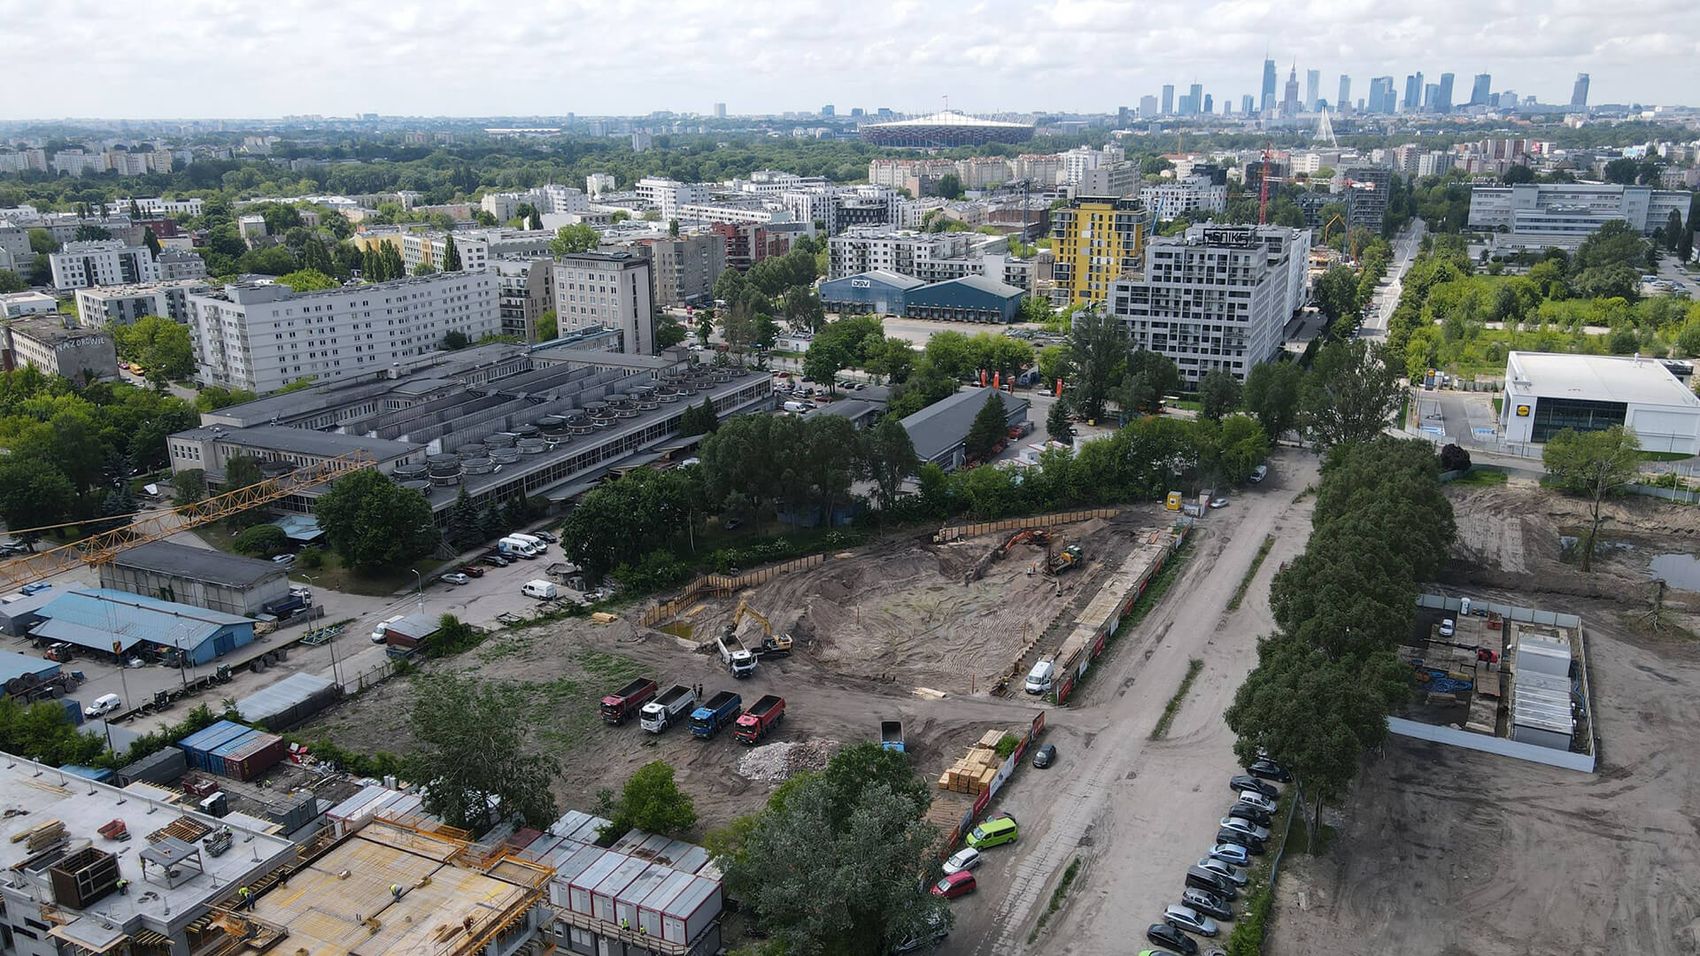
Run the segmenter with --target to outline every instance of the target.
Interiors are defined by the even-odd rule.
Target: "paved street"
[[[1373,296],[1358,334],[1365,338],[1382,339],[1386,336],[1389,320],[1399,301],[1402,291],[1402,280],[1418,253],[1427,224],[1419,217],[1393,242],[1394,256],[1387,273],[1387,281],[1380,286]]]

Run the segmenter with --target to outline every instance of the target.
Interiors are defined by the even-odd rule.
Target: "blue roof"
[[[207,609],[160,600],[113,589],[79,588],[68,591],[36,612],[46,620],[31,629],[31,635],[111,653],[114,641],[124,653],[142,642],[191,650],[230,626],[252,623],[248,618]]]
[[[44,679],[57,675],[60,671],[60,665],[55,662],[7,650],[0,650],[0,684],[25,675],[38,675]]]
[[[306,541],[310,542],[322,536],[323,532],[315,517],[306,515],[286,515],[271,522],[284,531],[285,535],[291,540]]]

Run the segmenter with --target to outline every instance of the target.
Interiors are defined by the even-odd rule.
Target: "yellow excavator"
[[[760,646],[760,653],[767,655],[788,655],[793,649],[793,639],[789,634],[777,635],[767,617],[748,605],[746,597],[741,595],[733,616],[724,632],[727,637],[734,636],[745,617],[753,618],[761,627],[764,636]]]

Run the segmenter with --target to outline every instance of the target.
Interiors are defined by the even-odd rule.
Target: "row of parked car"
[[[1220,822],[1213,847],[1193,866],[1188,868],[1180,901],[1165,908],[1161,921],[1148,926],[1146,938],[1164,949],[1143,951],[1140,956],[1197,956],[1200,946],[1193,936],[1215,938],[1222,930],[1221,923],[1235,919],[1233,904],[1248,878],[1245,871],[1253,856],[1264,854],[1281,790],[1276,784],[1290,782],[1291,773],[1273,761],[1260,758],[1228,782],[1236,798]]]

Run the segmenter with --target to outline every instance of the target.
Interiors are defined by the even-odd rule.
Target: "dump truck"
[[[741,697],[736,692],[720,691],[693,711],[690,718],[691,731],[694,736],[701,739],[708,739],[714,736],[723,728],[735,722],[742,712]]]
[[[1083,563],[1083,549],[1077,545],[1069,545],[1050,556],[1047,566],[1046,574],[1057,575],[1078,567]]]
[[[647,732],[659,734],[688,715],[697,699],[694,688],[682,685],[675,685],[655,699],[643,705],[640,712],[640,727]]]
[[[901,753],[905,752],[905,741],[902,722],[898,720],[883,720],[880,725],[881,741],[882,749],[893,751]]]
[[[742,744],[753,745],[761,741],[783,719],[785,710],[785,700],[781,697],[772,694],[762,696],[750,709],[737,719],[733,737]]]
[[[618,691],[602,698],[600,706],[601,717],[604,723],[612,725],[620,724],[629,717],[639,712],[642,707],[656,696],[658,689],[657,683],[651,678],[639,678],[630,682]]]
[[[717,638],[717,645],[722,660],[729,668],[735,678],[746,678],[754,673],[757,663],[756,656],[735,637],[727,634]]]

